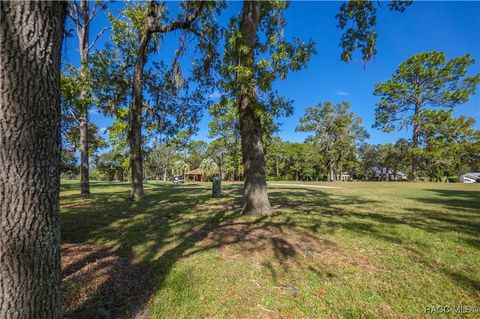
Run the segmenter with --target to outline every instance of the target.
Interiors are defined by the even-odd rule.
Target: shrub
[[[453,177],[448,177],[448,182],[451,183],[457,183],[459,182],[459,178],[456,176],[451,176]]]

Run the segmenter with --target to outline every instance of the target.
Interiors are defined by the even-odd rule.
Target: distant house
[[[348,172],[343,172],[340,177],[340,180],[343,181],[347,181],[352,180],[352,177],[350,173]]]
[[[407,175],[400,171],[397,171],[396,173],[395,180],[406,180],[408,179]]]
[[[373,168],[373,177],[379,180],[384,180],[388,173],[388,180],[394,181],[398,181],[407,180],[407,175],[400,171],[394,172],[393,170],[382,167],[377,167]]]
[[[472,173],[467,173],[463,175],[460,176],[460,181],[464,183],[471,183],[480,182],[480,174],[479,172],[476,172]]]
[[[192,170],[185,173],[185,175],[192,179],[193,181],[198,182],[203,182],[205,179],[205,175],[203,171],[199,168]]]

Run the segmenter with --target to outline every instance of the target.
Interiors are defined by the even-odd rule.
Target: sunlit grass
[[[342,317],[346,318],[377,317],[407,318],[430,317],[424,313],[425,306],[457,305],[480,306],[480,185],[420,183],[333,183],[338,189],[274,186],[269,187],[274,214],[268,217],[241,217],[241,185],[224,183],[222,199],[210,198],[211,184],[175,185],[151,182],[146,184],[146,198],[138,203],[128,200],[129,184],[92,183],[92,196],[81,198],[77,184],[64,183],[62,193],[62,236],[64,242],[86,242],[109,245],[122,255],[144,263],[152,270],[155,286],[149,305],[151,318],[266,318],[311,318]]]

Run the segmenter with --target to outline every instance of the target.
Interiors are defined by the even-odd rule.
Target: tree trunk
[[[59,203],[61,149],[60,128],[60,70],[61,48],[66,9],[64,2],[0,2],[0,83],[0,266],[0,318],[61,318],[60,277],[60,250]]]
[[[243,214],[270,214],[271,208],[267,192],[264,151],[262,139],[262,129],[260,119],[256,108],[258,107],[255,78],[254,77],[254,63],[255,55],[256,35],[260,20],[260,12],[261,2],[257,1],[244,1],[242,17],[240,26],[241,40],[241,44],[247,50],[239,50],[238,55],[238,65],[248,69],[252,72],[246,76],[242,74],[240,79],[237,73],[237,102],[238,108],[245,181],[244,184],[244,201]]]
[[[276,158],[276,176],[278,180],[279,174],[279,160],[277,155]]]
[[[80,120],[80,124],[79,128],[80,136],[79,144],[81,160],[80,166],[81,182],[81,194],[86,195],[90,194],[89,179],[89,166],[88,133],[88,109],[90,105],[88,105],[82,112]],[[79,46],[82,79],[85,80],[87,76],[89,43],[89,30],[90,26],[89,11],[89,2],[85,0],[80,1],[80,10],[84,23],[78,28]],[[81,98],[82,100],[88,98],[88,88],[84,86],[82,87]]]
[[[143,184],[143,165],[142,142],[141,130],[142,124],[142,98],[138,96],[138,92],[134,91],[134,99],[130,106],[130,110],[128,138],[130,150],[131,183],[131,191],[130,195],[132,199],[137,200],[142,199],[144,195]],[[137,105],[139,98],[140,100],[140,106]],[[139,81],[136,76],[134,82]],[[134,87],[140,84],[134,85]]]
[[[169,166],[164,166],[163,175],[163,182],[166,182],[167,181],[168,167]]]
[[[416,119],[413,123],[413,134],[412,138],[413,146],[414,151],[412,155],[411,168],[412,172],[411,173],[411,180],[414,181],[418,181],[418,176],[417,172],[418,164],[418,156],[416,153],[416,147],[418,146],[419,132],[419,124],[417,120]],[[417,104],[415,107],[415,114],[416,116],[419,112],[420,108]]]
[[[130,104],[129,117],[129,125],[128,138],[130,150],[131,182],[131,198],[135,200],[140,200],[144,197],[143,180],[143,163],[142,140],[142,135],[141,131],[142,125],[143,94],[144,67],[147,57],[147,49],[151,37],[151,33],[147,31],[142,38],[137,54],[137,60],[134,69],[133,94],[133,100]]]
[[[89,181],[89,165],[88,142],[88,111],[84,111],[80,119],[79,129],[80,137],[79,144],[81,159],[80,169],[81,177],[81,194],[86,195],[90,194]]]
[[[238,136],[236,132],[234,142],[234,149],[233,158],[234,164],[233,179],[235,182],[240,174],[239,171],[239,162],[238,157],[239,159],[238,152]],[[237,128],[236,127],[238,133],[238,126]]]
[[[327,160],[327,181],[331,182],[335,181],[335,179],[334,164],[332,160]]]

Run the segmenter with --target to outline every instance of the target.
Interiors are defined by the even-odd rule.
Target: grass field
[[[361,183],[351,182],[327,184],[341,187],[336,189],[323,189],[303,187],[271,186],[269,192],[274,214],[268,217],[241,217],[241,185],[224,183],[222,199],[210,199],[210,184],[188,184],[179,186],[150,182],[146,186],[146,197],[140,204],[128,200],[129,184],[93,183],[91,197],[80,197],[77,184],[67,183],[62,184],[61,203],[62,242],[67,243],[89,243],[108,246],[119,255],[144,265],[151,274],[153,285],[143,303],[151,318],[408,318],[433,317],[425,312],[425,306],[480,306],[480,184],[392,183]],[[101,300],[108,305],[100,289],[91,293],[85,303]],[[447,317],[466,317],[460,314]],[[480,314],[471,314],[472,319]]]

